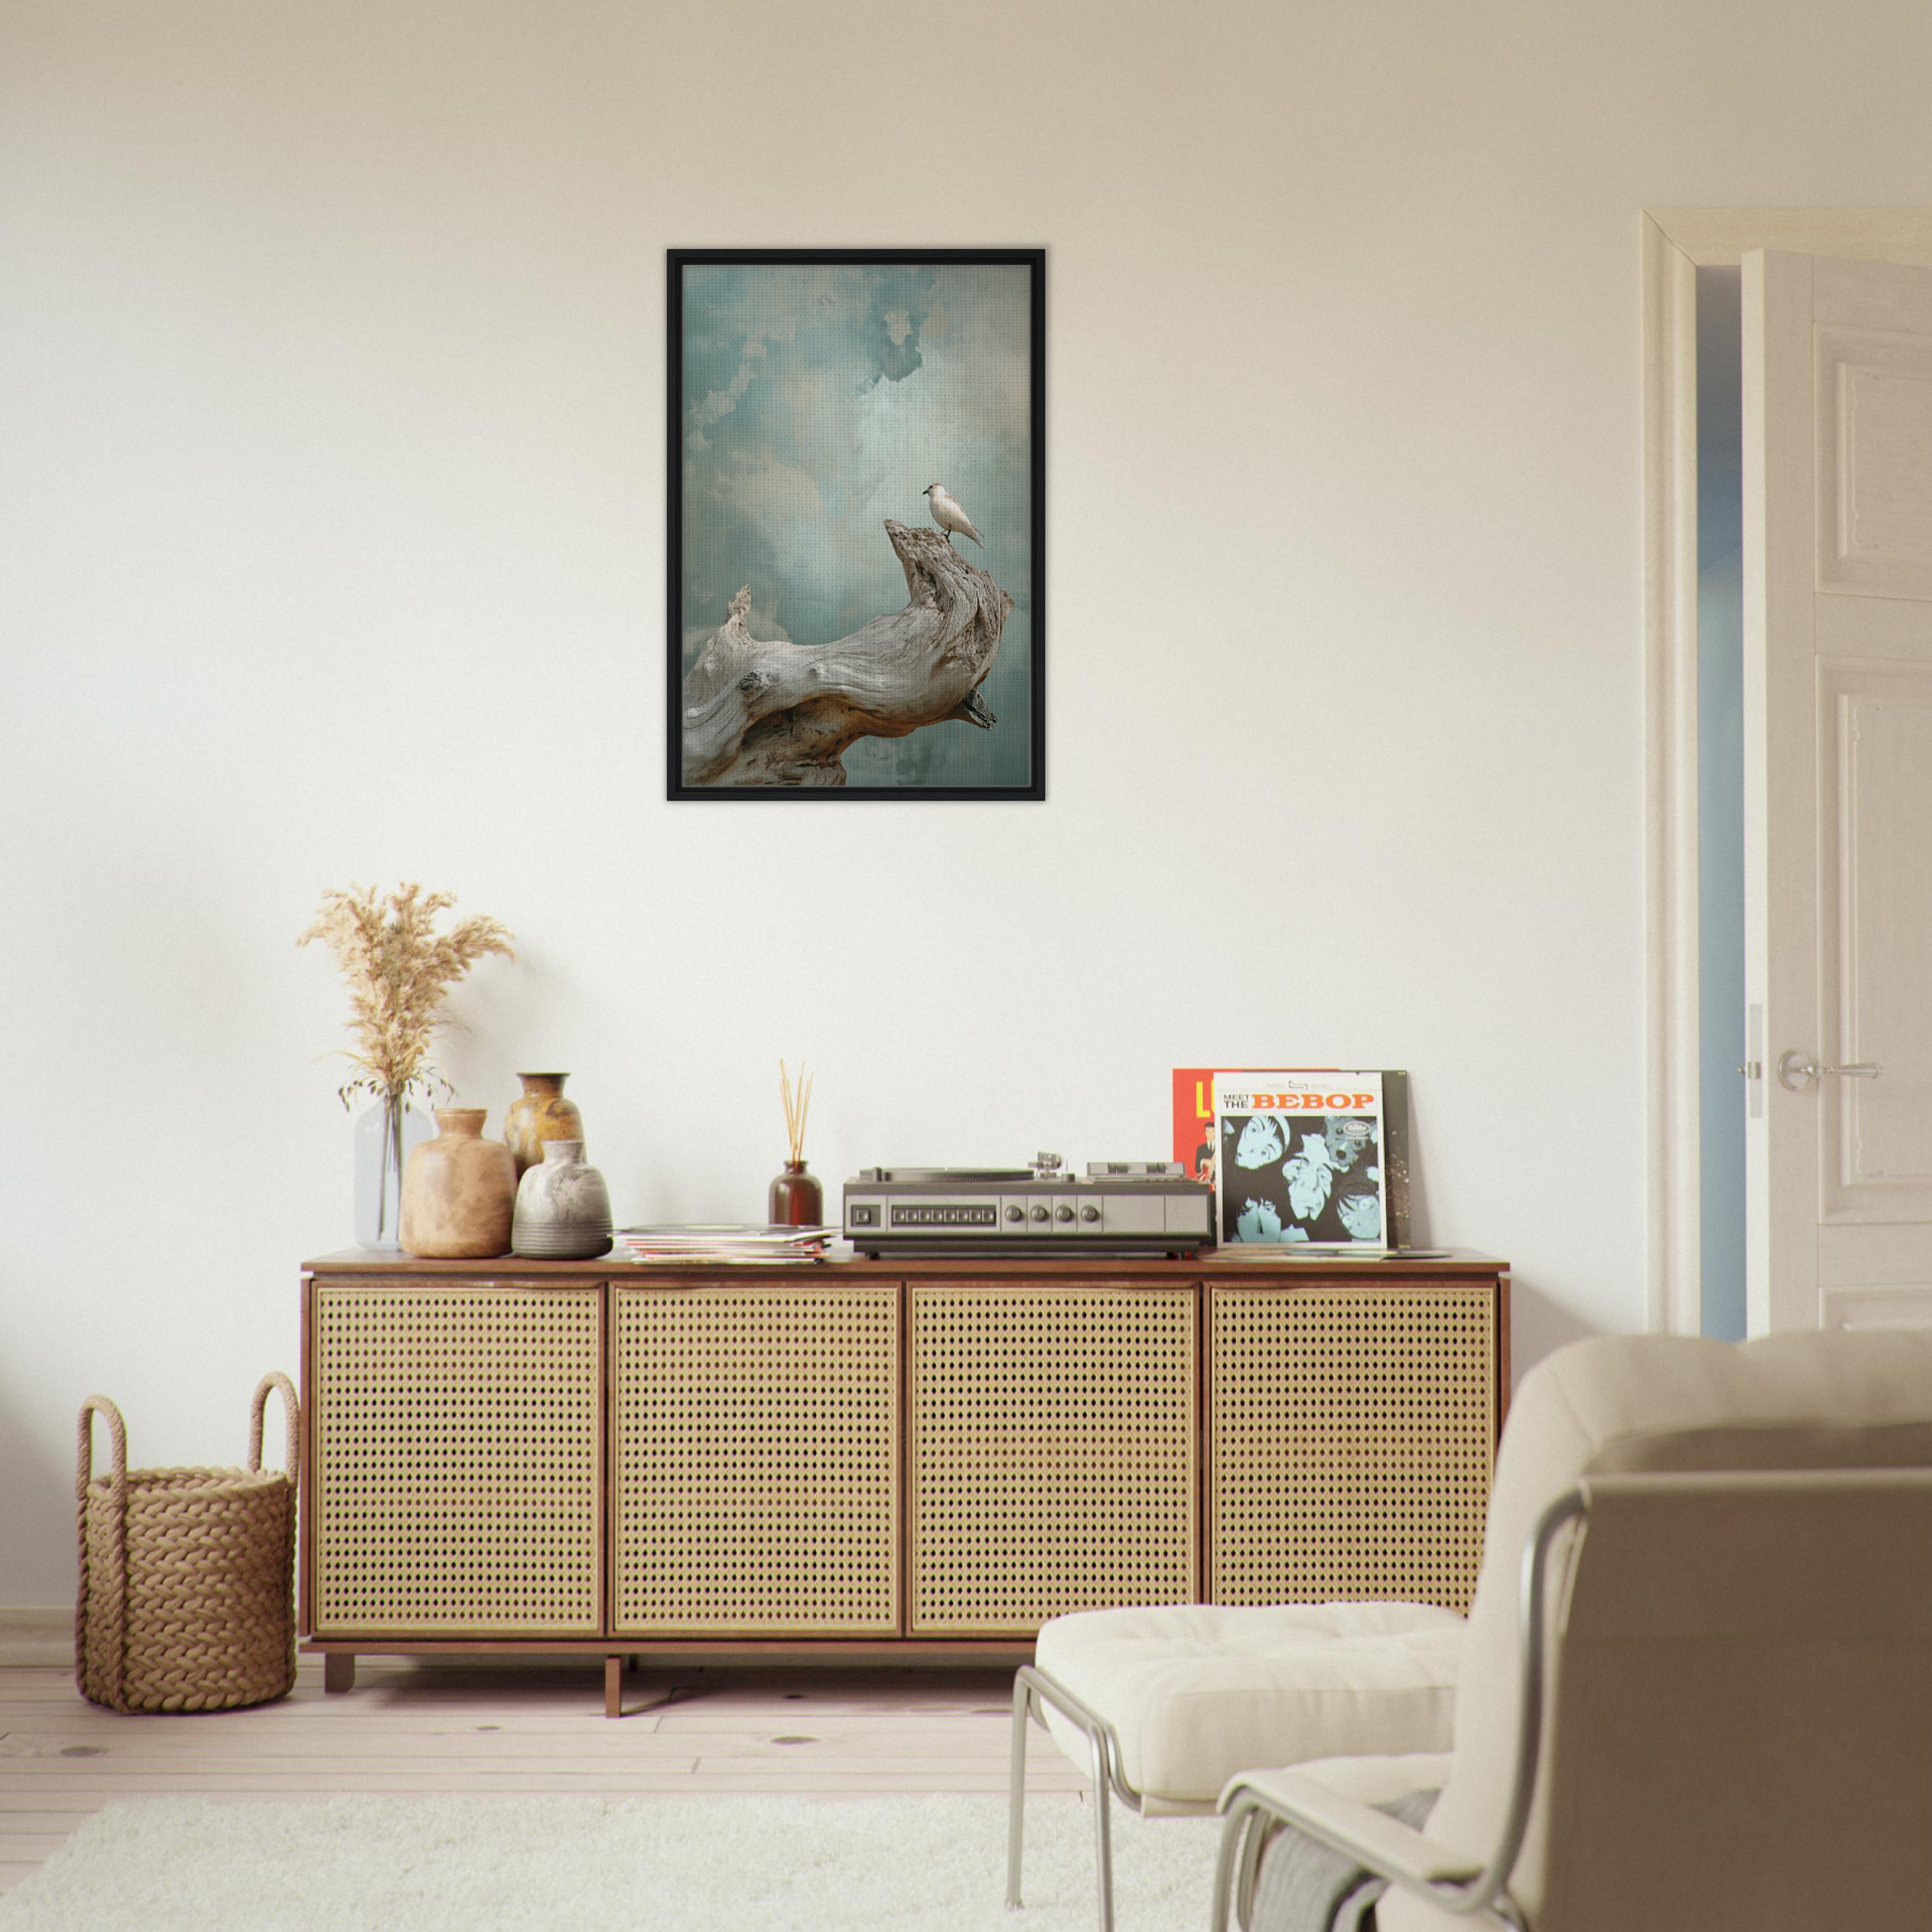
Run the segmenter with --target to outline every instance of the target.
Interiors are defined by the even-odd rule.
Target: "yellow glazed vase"
[[[576,1103],[562,1096],[567,1073],[518,1073],[524,1091],[511,1105],[505,1116],[504,1141],[513,1158],[517,1176],[544,1160],[543,1143],[555,1140],[584,1141],[583,1119]]]
[[[422,1258],[483,1258],[509,1253],[517,1175],[513,1160],[504,1144],[481,1138],[486,1109],[437,1109],[438,1137],[411,1150],[404,1173],[399,1239],[404,1252]]]

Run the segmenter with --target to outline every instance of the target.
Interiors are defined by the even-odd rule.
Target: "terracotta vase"
[[[612,1244],[613,1224],[609,1191],[602,1173],[584,1163],[582,1141],[553,1140],[543,1143],[543,1160],[525,1173],[517,1187],[512,1228],[512,1250],[521,1257],[586,1260],[607,1254]]]
[[[772,1226],[818,1226],[823,1224],[823,1197],[820,1179],[808,1173],[805,1162],[786,1160],[782,1173],[770,1182],[767,1199],[768,1219]]]
[[[505,1116],[504,1142],[512,1154],[518,1177],[543,1159],[543,1143],[555,1140],[584,1141],[583,1119],[576,1103],[562,1096],[567,1073],[518,1073],[524,1091],[510,1106]]]
[[[503,1143],[482,1139],[486,1109],[436,1109],[437,1137],[416,1148],[408,1157],[402,1191],[400,1238],[403,1251],[421,1258],[481,1258],[509,1253],[517,1174],[512,1157]]]

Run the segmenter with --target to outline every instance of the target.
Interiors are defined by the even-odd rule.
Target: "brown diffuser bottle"
[[[807,1171],[803,1155],[803,1143],[812,1082],[801,1061],[800,1081],[795,1089],[782,1058],[780,1062],[781,1099],[786,1120],[789,1154],[782,1171],[770,1183],[767,1199],[768,1222],[775,1226],[818,1226],[823,1224],[823,1195],[820,1181]]]

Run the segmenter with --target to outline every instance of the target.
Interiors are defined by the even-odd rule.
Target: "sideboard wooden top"
[[[1123,1279],[1179,1283],[1210,1279],[1220,1283],[1301,1275],[1323,1281],[1493,1279],[1508,1272],[1508,1263],[1473,1250],[1424,1250],[1425,1255],[1360,1260],[1330,1255],[1302,1259],[1285,1250],[1250,1251],[1209,1248],[1188,1259],[1070,1253],[1039,1257],[929,1257],[871,1260],[853,1255],[813,1262],[742,1265],[723,1262],[636,1263],[611,1255],[587,1261],[544,1261],[513,1256],[441,1260],[355,1249],[338,1251],[303,1263],[303,1273],[344,1277],[489,1279],[558,1284],[704,1279],[1009,1279],[1015,1280]]]

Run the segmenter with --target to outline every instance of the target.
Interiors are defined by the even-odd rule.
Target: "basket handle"
[[[83,1506],[92,1476],[92,1416],[97,1413],[105,1417],[109,1426],[112,1453],[111,1491],[118,1505],[124,1500],[127,1471],[126,1432],[121,1412],[109,1398],[96,1394],[85,1399],[79,1411],[76,1497]]]
[[[282,1396],[286,1422],[286,1469],[291,1481],[299,1479],[301,1456],[300,1409],[296,1390],[288,1377],[278,1371],[270,1371],[259,1383],[252,1400],[247,1467],[251,1473],[261,1470],[266,1401],[271,1390],[279,1390]]]
[[[126,1529],[128,1506],[126,1436],[124,1421],[115,1403],[98,1393],[85,1399],[79,1412],[76,1495],[78,1566],[75,1610],[75,1682],[85,1696],[124,1709],[127,1672],[126,1652]],[[111,1518],[103,1578],[94,1578],[88,1525],[92,1464],[92,1417],[98,1412],[109,1422],[113,1470],[107,1487]],[[88,1643],[96,1584],[100,1589],[99,1630],[95,1644]],[[90,1689],[89,1658],[112,1673],[102,1685]]]

